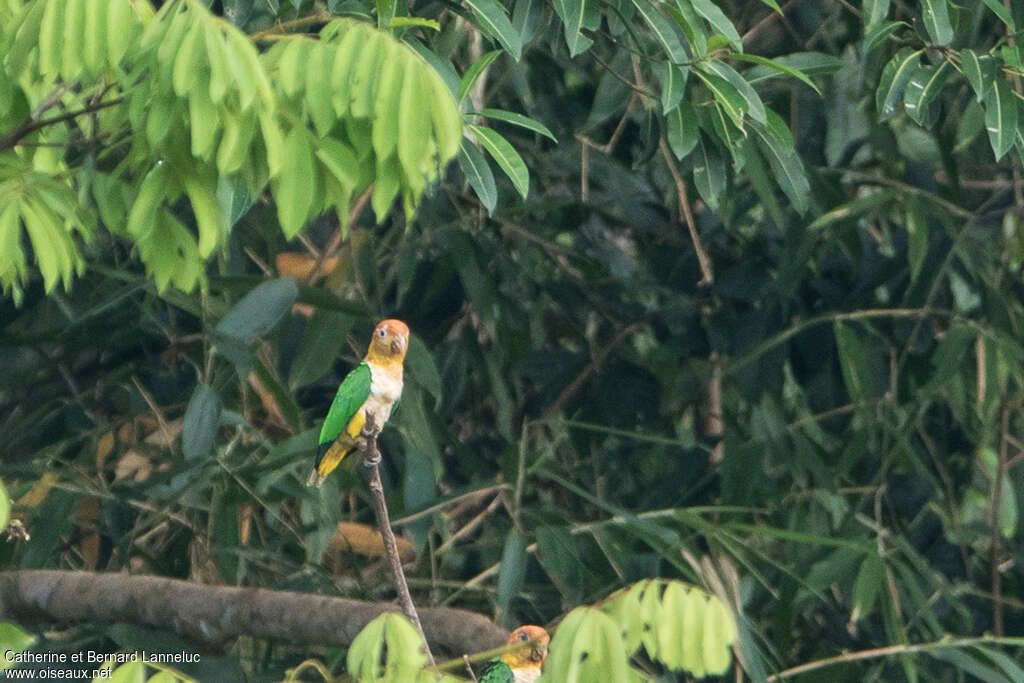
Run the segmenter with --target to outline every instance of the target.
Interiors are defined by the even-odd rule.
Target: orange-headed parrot
[[[542,665],[548,654],[549,635],[543,627],[534,625],[525,625],[513,630],[507,642],[509,649],[498,659],[492,660],[486,664],[479,679],[479,683],[534,683],[540,677]]]
[[[403,363],[409,343],[409,327],[398,319],[388,319],[377,323],[368,350],[362,362],[346,376],[337,391],[321,429],[315,463],[306,485],[320,487],[328,474],[335,469],[342,459],[356,448],[361,431],[370,415],[378,432],[388,420],[399,400],[403,387]]]

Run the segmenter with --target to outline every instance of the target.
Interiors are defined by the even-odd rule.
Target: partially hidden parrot
[[[377,323],[368,350],[362,362],[347,375],[339,387],[320,431],[315,462],[307,481],[307,486],[321,486],[326,478],[346,456],[356,449],[361,431],[370,415],[378,432],[388,420],[399,401],[403,387],[403,362],[409,345],[409,327],[398,319],[388,319]]]
[[[534,683],[541,675],[543,663],[547,656],[550,637],[543,627],[534,625],[525,625],[517,628],[512,632],[507,642],[509,648],[500,658],[489,661],[481,672],[479,683]]]

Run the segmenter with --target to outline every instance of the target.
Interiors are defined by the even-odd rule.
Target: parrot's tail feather
[[[306,483],[306,487],[321,487],[324,482],[326,477],[322,475],[314,468],[310,473]]]

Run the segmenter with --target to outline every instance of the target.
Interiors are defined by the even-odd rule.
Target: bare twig
[[[34,132],[50,125],[71,120],[85,114],[90,114],[105,108],[122,103],[125,98],[119,97],[114,99],[94,104],[44,120],[27,119],[13,129],[6,135],[0,138],[0,151],[11,149],[19,144],[21,140]]]
[[[704,286],[710,286],[714,280],[714,276],[711,261],[701,242],[688,198],[686,185],[680,174],[664,137],[659,140],[659,147],[673,177],[676,187],[680,213],[683,217],[688,229],[698,260],[702,275],[699,285]]]
[[[997,467],[994,479],[994,488],[991,498],[991,578],[993,598],[993,632],[998,637],[1004,636],[1004,629],[1001,590],[1001,568],[1002,542],[1001,521],[1000,517],[1002,501],[1002,491],[1005,473],[1008,449],[1008,441],[1004,436],[1001,441],[998,453]],[[1006,435],[1009,431],[1009,420],[1010,410],[1008,405],[1004,402],[1001,412],[1001,434]]]
[[[403,613],[415,626],[423,641],[424,651],[431,667],[436,665],[408,587],[390,520],[379,471],[381,458],[377,442],[378,430],[373,417],[368,415],[360,437],[360,449],[363,465],[367,468],[369,489],[373,498],[379,527],[384,543],[385,549],[391,568]]]
[[[462,658],[464,662],[466,670],[472,681],[477,682],[478,680],[472,668],[469,656],[463,653]]]

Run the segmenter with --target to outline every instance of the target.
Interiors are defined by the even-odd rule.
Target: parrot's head
[[[402,321],[395,319],[386,319],[377,324],[374,330],[368,353],[368,358],[376,363],[389,364],[394,363],[401,364],[407,352],[410,332],[408,326]]]
[[[546,658],[548,653],[549,635],[543,627],[535,625],[525,625],[517,628],[512,632],[507,642],[509,650],[502,655],[502,660],[513,669],[532,668],[539,668]]]

